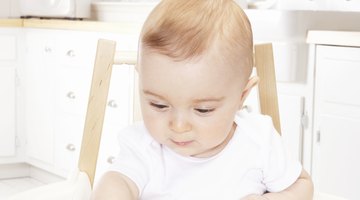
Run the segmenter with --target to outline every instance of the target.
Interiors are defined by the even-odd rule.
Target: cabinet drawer
[[[55,108],[57,108],[59,112],[63,113],[74,114],[79,115],[84,117],[86,113],[88,99],[91,85],[92,71],[90,70],[84,70],[77,68],[64,68],[60,67],[56,70],[55,87]]]
[[[119,152],[120,148],[118,142],[117,133],[122,129],[118,126],[114,126],[106,124],[104,124],[99,152],[96,171],[95,181],[96,181],[101,177],[103,173],[105,173],[114,161],[115,158]]]
[[[78,161],[81,145],[81,138],[82,138],[85,119],[80,117],[60,114],[56,116],[55,121],[54,141],[56,141],[54,147],[54,151],[55,157],[54,161],[57,168],[63,171],[65,177],[70,171],[75,169]]]
[[[123,65],[114,65],[112,73],[109,92],[108,97],[108,102],[105,115],[105,119],[106,123],[113,124],[121,127],[125,126],[129,123],[131,116],[133,103],[133,99],[132,94],[133,94],[134,68],[133,66]]]
[[[57,60],[59,61],[59,65],[63,67],[73,67],[88,68],[86,69],[92,68],[94,63],[96,52],[97,43],[97,39],[91,34],[84,34],[80,32],[74,32],[66,32],[57,38]]]

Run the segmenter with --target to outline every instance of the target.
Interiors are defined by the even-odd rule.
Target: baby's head
[[[167,56],[175,61],[194,60],[208,56],[212,59],[216,58],[225,66],[237,68],[246,79],[248,78],[252,69],[253,42],[252,35],[251,26],[247,17],[243,11],[234,0],[163,0],[152,12],[144,24],[140,40],[141,53],[150,52],[161,54]]]
[[[227,143],[234,131],[234,125],[233,120],[236,112],[241,106],[253,84],[249,79],[252,70],[253,54],[253,46],[251,26],[242,9],[232,0],[163,0],[152,12],[145,23],[140,37],[138,66],[140,85],[140,97],[143,117],[146,126],[154,139],[182,155],[202,157],[207,157],[218,153]]]

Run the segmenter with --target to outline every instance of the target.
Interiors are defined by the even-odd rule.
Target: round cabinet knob
[[[112,108],[117,108],[118,106],[115,100],[110,100],[107,105]]]
[[[109,156],[111,157],[108,157],[107,161],[109,164],[113,164],[115,160],[115,157],[113,156]]]
[[[53,50],[49,47],[45,47],[44,49],[45,53],[51,53],[52,51]]]
[[[77,149],[76,148],[74,144],[68,144],[67,146],[66,144],[66,149],[69,151],[73,152]]]
[[[71,91],[67,93],[66,96],[70,99],[75,99],[76,97],[75,93]]]
[[[75,57],[75,51],[74,50],[70,50],[68,51],[67,51],[66,55],[70,57]]]

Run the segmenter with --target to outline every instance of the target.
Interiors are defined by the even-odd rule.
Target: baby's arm
[[[307,172],[303,170],[300,176],[294,184],[293,182],[293,184],[283,191],[275,193],[267,193],[261,196],[257,195],[250,195],[242,199],[243,200],[312,200],[313,196],[313,184],[310,177]]]
[[[137,187],[134,182],[127,177],[117,172],[113,172],[109,171],[111,172],[106,172],[97,185],[92,194],[91,199],[92,200],[120,200],[118,199],[125,200],[134,200],[138,199],[138,196],[139,192]]]

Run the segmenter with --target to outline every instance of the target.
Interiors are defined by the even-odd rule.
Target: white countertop
[[[53,29],[76,30],[104,32],[116,33],[127,34],[139,34],[141,29],[141,24],[134,23],[120,22],[115,22],[93,21],[84,21],[72,20],[50,19],[0,19],[0,28],[12,27],[27,28],[42,28]]]
[[[345,46],[360,47],[360,32],[350,31],[337,31],[311,30],[309,31],[308,32],[307,39],[307,43],[312,44],[335,45],[340,46]]]

